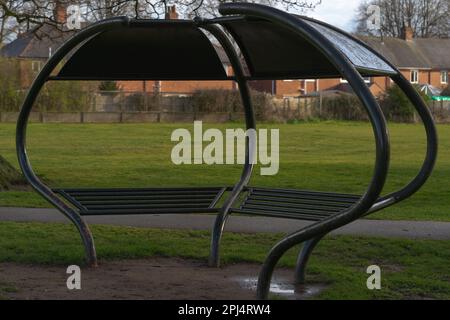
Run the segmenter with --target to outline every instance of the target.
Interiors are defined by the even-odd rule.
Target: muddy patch
[[[25,265],[12,263],[0,263],[0,297],[4,299],[190,299],[194,300],[209,299],[242,299],[247,300],[255,298],[256,281],[260,266],[256,264],[240,264],[230,265],[217,269],[208,267],[204,262],[171,258],[154,258],[142,260],[108,261],[102,262],[98,268],[81,268],[81,290],[68,290],[66,284],[68,275],[64,266]],[[314,285],[295,289],[290,282],[293,276],[293,270],[281,269],[276,272],[272,284],[271,293],[283,299],[307,299],[313,297],[322,291],[325,287]]]

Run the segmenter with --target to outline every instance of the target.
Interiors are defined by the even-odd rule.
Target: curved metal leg
[[[26,179],[34,189],[48,201],[61,211],[76,227],[80,234],[85,250],[88,265],[93,267],[97,266],[97,260],[94,242],[92,235],[87,225],[83,220],[81,216],[64,202],[45,184],[40,180],[34,172],[28,158],[26,146],[26,132],[28,119],[34,103],[41,89],[53,71],[68,53],[80,43],[92,36],[100,32],[120,26],[124,24],[128,24],[129,19],[125,17],[117,17],[94,24],[76,34],[61,46],[49,59],[33,82],[25,99],[18,118],[16,130],[16,148],[19,164]]]
[[[213,229],[211,239],[211,246],[209,260],[209,266],[214,267],[220,267],[220,243],[222,236],[225,224],[228,217],[228,212],[223,212],[217,216]]]
[[[295,272],[295,283],[298,284],[303,284],[305,281],[305,273],[307,264],[309,260],[309,258],[312,252],[316,246],[323,237],[324,236],[319,236],[305,242],[298,256]]]
[[[97,257],[96,250],[93,237],[91,232],[88,226],[82,218],[77,214],[75,215],[77,216],[71,215],[71,220],[75,225],[79,232],[84,246],[87,263],[88,267],[98,267],[97,261]]]
[[[245,164],[239,181],[234,187],[231,194],[222,207],[220,212],[216,218],[212,233],[210,254],[209,261],[209,265],[213,267],[220,267],[220,243],[224,228],[232,206],[246,186],[250,179],[253,167],[254,151],[254,146],[247,136],[246,141],[246,147]],[[244,108],[246,125],[247,129],[255,129],[256,127],[251,98],[250,91],[246,81],[244,71],[239,57],[230,40],[221,29],[213,25],[204,24],[201,19],[196,19],[197,23],[203,28],[208,31],[219,41],[228,57],[233,68]]]

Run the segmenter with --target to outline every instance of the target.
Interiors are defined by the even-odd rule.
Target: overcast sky
[[[347,31],[353,31],[355,26],[353,21],[356,14],[356,10],[362,1],[363,0],[322,0],[322,3],[313,11],[306,13],[306,15],[328,23],[343,29]]]

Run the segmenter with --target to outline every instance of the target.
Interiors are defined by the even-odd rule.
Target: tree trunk
[[[15,187],[26,185],[26,182],[21,173],[16,169],[0,155],[0,191],[4,191],[12,189]]]

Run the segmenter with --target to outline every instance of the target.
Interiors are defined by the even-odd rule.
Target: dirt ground
[[[253,264],[241,264],[231,265],[218,269],[208,267],[205,263],[196,261],[170,258],[154,258],[145,260],[103,261],[97,269],[81,268],[81,290],[68,290],[66,284],[67,278],[71,275],[66,273],[66,266],[39,266],[5,263],[0,263],[0,298],[7,299],[197,299],[255,299],[255,293],[256,279],[261,265]],[[278,270],[273,280],[272,292],[283,295],[285,299],[296,299],[303,298],[316,294],[321,288],[304,290],[303,294],[294,293],[294,288],[290,285],[293,275],[293,270]]]

